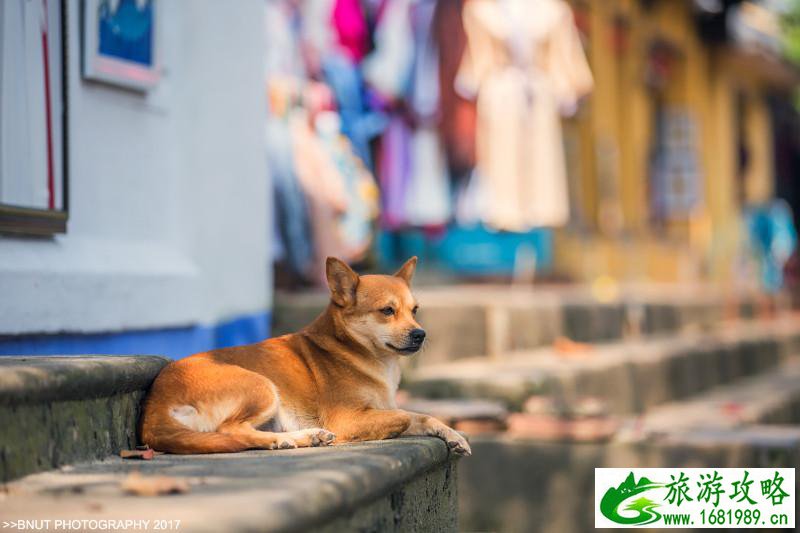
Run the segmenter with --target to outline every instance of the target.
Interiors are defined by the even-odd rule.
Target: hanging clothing
[[[340,216],[346,211],[347,205],[346,191],[344,181],[310,125],[307,113],[301,109],[295,109],[289,117],[289,127],[291,132],[292,150],[297,177],[307,200],[313,238],[315,258],[309,272],[309,277],[317,283],[324,283],[325,277],[324,266],[326,256],[337,256],[347,261],[345,254],[347,248],[341,238],[337,223]]]
[[[306,74],[299,43],[299,13],[288,4],[280,0],[269,0],[265,3],[264,16],[266,41],[265,52],[266,75],[268,80],[275,76],[288,76],[296,78],[303,78]]]
[[[409,182],[411,175],[411,142],[412,132],[408,119],[393,105],[407,96],[414,62],[414,45],[410,17],[411,0],[392,0],[382,2],[376,12],[378,16],[374,36],[375,47],[362,65],[364,80],[381,101],[380,105],[388,111],[389,121],[380,143],[377,168],[382,200],[381,223],[383,227],[392,230],[407,226],[406,202]]]
[[[325,281],[325,257],[336,256],[347,262],[362,260],[370,245],[372,236],[372,222],[377,216],[378,193],[373,178],[354,153],[346,137],[339,133],[341,120],[337,113],[328,111],[319,113],[314,120],[314,128],[309,123],[309,116],[304,109],[295,109],[289,119],[293,157],[298,180],[307,200],[315,257],[308,277],[324,285]]]
[[[441,0],[436,3],[432,25],[433,38],[438,52],[439,73],[438,73],[440,109],[441,118],[439,127],[451,176],[455,179],[468,179],[475,164],[476,107],[474,100],[462,97],[455,89],[455,81],[466,47],[467,39],[462,19],[462,15],[464,0]]]
[[[329,159],[342,178],[347,198],[347,207],[337,222],[339,238],[344,246],[343,258],[351,262],[363,259],[371,244],[373,220],[378,216],[378,190],[373,177],[353,151],[352,146],[346,137],[340,133],[341,120],[338,114],[333,112],[319,113],[315,121],[316,132]]]
[[[287,122],[281,118],[272,116],[267,122],[266,135],[267,161],[273,188],[275,225],[277,235],[274,259],[285,260],[294,273],[302,277],[306,276],[315,259],[309,218],[307,202],[296,176],[293,158],[291,135]]]
[[[405,211],[408,224],[419,227],[441,226],[447,223],[451,217],[451,200],[449,175],[440,137],[437,132],[436,127],[440,119],[440,105],[438,77],[438,49],[432,34],[432,24],[437,0],[417,0],[411,5],[410,20],[414,43],[414,59],[408,101],[408,106],[416,126],[411,143],[411,170],[405,202]]]
[[[574,22],[571,8],[562,0],[470,0],[464,7],[463,19],[467,38],[467,48],[456,81],[459,92],[477,97],[477,165],[488,195],[484,221],[495,228],[510,231],[525,231],[535,227],[565,225],[569,216],[569,201],[560,116],[561,110],[574,110],[579,99],[591,90],[593,81]]]
[[[403,209],[405,221],[408,225],[419,227],[441,226],[447,223],[451,217],[451,200],[448,173],[439,135],[435,128],[423,127],[414,131],[411,141],[410,152],[410,169]]]
[[[304,0],[300,5],[300,9],[302,20],[301,31],[302,39],[306,45],[312,47],[315,53],[320,55],[332,49],[339,41],[340,35],[335,29],[332,23],[334,8],[336,0]]]
[[[406,122],[401,116],[396,115],[391,118],[388,126],[381,139],[378,171],[381,193],[382,208],[381,213],[381,222],[383,227],[389,229],[398,229],[404,226],[406,222],[406,194],[411,168],[411,157],[410,152],[411,132]]]
[[[485,182],[479,175],[477,170],[473,169],[461,182],[457,184],[457,189],[455,197],[455,220],[458,225],[462,227],[471,227],[479,225],[482,219],[482,215],[487,211],[486,201],[487,195],[482,189]]]
[[[367,83],[383,97],[391,101],[400,98],[407,92],[413,64],[414,50],[413,36],[410,21],[410,7],[412,0],[394,0],[388,2],[382,11],[375,30],[375,48],[365,59],[362,66],[364,77]]]
[[[359,62],[366,56],[369,46],[369,33],[367,23],[359,0],[335,0],[331,17],[332,24],[335,30],[336,39],[341,50],[354,62]]]
[[[372,160],[370,150],[370,142],[385,129],[388,119],[382,112],[371,109],[367,102],[364,92],[363,80],[357,64],[343,55],[335,53],[330,53],[323,58],[322,67],[326,83],[330,86],[335,95],[342,122],[342,131],[350,140],[357,154],[367,167],[372,167]]]
[[[752,206],[745,210],[744,216],[750,248],[759,268],[762,288],[772,294],[778,293],[784,285],[784,269],[787,262],[797,247],[798,238],[791,209],[784,200],[778,199],[762,205]]]
[[[297,180],[292,153],[292,144],[286,115],[294,104],[299,92],[298,88],[305,75],[299,44],[297,11],[281,0],[268,0],[265,5],[265,22],[267,40],[265,58],[267,79],[268,115],[265,126],[265,145],[268,169],[271,180],[275,236],[273,240],[272,259],[276,261],[284,261],[294,275],[305,278],[315,259],[307,204],[305,196]]]
[[[439,50],[433,34],[433,21],[437,0],[417,0],[410,7],[409,19],[414,45],[413,64],[408,99],[409,106],[413,110],[417,123],[432,124],[439,121],[440,95],[438,79],[438,72]]]

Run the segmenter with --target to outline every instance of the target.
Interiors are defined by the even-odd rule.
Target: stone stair
[[[136,426],[145,392],[168,359],[159,357],[90,356],[86,357],[0,357],[0,529],[113,530],[121,520],[135,520],[124,527],[128,530],[170,529],[191,532],[249,531],[457,531],[456,464],[443,441],[433,438],[406,438],[370,443],[314,448],[190,456],[156,455],[149,460],[122,459],[119,452],[137,447]]]
[[[524,412],[529,397],[548,398],[567,413],[583,398],[597,399],[620,428],[610,439],[593,442],[551,441],[535,434],[511,431],[473,436],[473,457],[460,469],[460,523],[469,530],[574,532],[593,529],[593,474],[596,467],[763,466],[800,466],[800,363],[800,319],[785,313],[758,313],[766,307],[752,299],[706,293],[688,294],[641,293],[633,292],[614,303],[594,303],[582,293],[550,294],[551,302],[527,304],[500,299],[503,319],[486,320],[485,332],[500,326],[502,342],[487,343],[465,356],[436,354],[435,360],[407,366],[402,385],[414,398],[494,400],[511,411]],[[471,324],[450,325],[450,329],[467,331]],[[561,335],[570,339],[565,348],[558,340]]]
[[[713,430],[727,430],[760,424],[773,425],[800,425],[800,357],[795,353],[774,368],[752,376],[738,380],[731,384],[719,386],[683,401],[671,402],[652,408],[636,420],[636,434],[627,438],[642,440],[658,436],[672,437]]]
[[[531,287],[469,285],[463,286],[415,288],[414,292],[420,304],[419,321],[429,334],[424,354],[409,361],[411,366],[427,366],[464,358],[487,356],[502,356],[512,351],[528,350],[550,345],[560,337],[582,342],[614,341],[627,337],[672,333],[688,327],[701,330],[718,324],[722,319],[751,318],[759,307],[778,304],[750,294],[730,294],[703,288],[667,288],[651,286],[625,286],[613,297],[600,297],[585,287]],[[275,295],[273,333],[277,335],[297,331],[312,321],[328,303],[328,293],[318,291],[297,294],[280,292]]]
[[[641,413],[657,405],[695,395],[716,386],[759,373],[774,367],[792,353],[800,353],[800,321],[791,320],[729,322],[704,332],[681,332],[638,339],[590,345],[576,352],[562,353],[553,347],[521,352],[512,352],[503,357],[477,357],[407,370],[402,386],[414,395],[430,398],[481,398],[502,401],[512,410],[520,410],[525,400],[534,394],[555,396],[560,402],[569,404],[584,396],[598,397],[606,403],[611,412],[618,414]]]
[[[595,468],[659,468],[800,467],[800,426],[769,426],[757,425],[734,429],[699,432],[670,440],[654,439],[643,442],[576,443],[550,442],[512,438],[504,436],[478,436],[471,439],[473,456],[459,467],[459,488],[460,526],[467,531],[484,531],[565,533],[594,531],[595,511],[593,507]]]
[[[800,323],[792,318],[755,319],[761,309],[775,309],[774,302],[747,295],[731,295],[707,290],[624,287],[615,295],[595,294],[583,287],[535,288],[469,286],[419,289],[420,318],[432,341],[404,370],[404,388],[419,398],[477,399],[467,408],[429,401],[432,408],[492,417],[522,410],[531,395],[554,397],[564,406],[588,396],[601,399],[623,428],[607,442],[548,442],[534,437],[500,432],[473,436],[473,457],[456,464],[437,439],[417,438],[328,448],[189,457],[160,455],[149,461],[122,460],[117,454],[136,445],[136,425],[142,397],[166,359],[155,357],[0,358],[0,519],[121,519],[180,520],[182,531],[407,531],[411,530],[580,531],[592,528],[593,469],[600,466],[800,466],[800,429],[797,425],[797,383]],[[289,298],[277,295],[275,334],[295,330],[310,322],[326,303],[326,295],[312,294]],[[169,496],[128,496],[125,486],[135,472],[148,479],[158,476],[181,482],[188,492]],[[460,525],[456,516],[456,493],[460,500]]]
[[[416,291],[422,306],[420,321],[428,331],[431,344],[404,368],[403,386],[406,402],[457,413],[448,403],[486,401],[524,417],[529,398],[549,398],[566,411],[587,397],[598,400],[619,429],[608,439],[585,442],[539,438],[535,434],[515,433],[509,420],[509,431],[495,430],[471,436],[474,455],[459,468],[460,525],[467,530],[579,532],[593,529],[593,474],[596,467],[671,467],[800,466],[800,365],[795,357],[800,354],[800,318],[775,309],[774,301],[688,289],[666,290],[627,289],[612,301],[600,301],[584,288],[518,291],[507,288],[470,288]]]
[[[775,366],[683,399],[657,405],[638,415],[628,417],[614,438],[607,442],[555,442],[509,434],[481,435],[470,440],[474,456],[460,470],[460,522],[470,530],[521,532],[534,531],[557,532],[579,532],[594,529],[594,509],[586,503],[594,501],[594,469],[604,467],[628,468],[685,467],[800,467],[800,357],[790,354]]]
[[[0,520],[10,522],[21,520],[60,520],[67,524],[77,520],[149,520],[148,526],[134,530],[175,529],[192,532],[267,531],[295,532],[316,531],[457,531],[455,468],[442,441],[429,438],[411,438],[346,446],[191,456],[161,455],[150,461],[128,461],[115,457],[32,475],[6,485],[5,497],[0,505]],[[131,496],[123,490],[133,471],[144,477],[185,481],[188,492],[166,496]]]
[[[415,289],[421,307],[419,318],[430,339],[422,353],[404,362],[403,404],[437,414],[461,428],[476,428],[471,440],[474,455],[459,466],[460,526],[466,530],[581,532],[594,528],[594,468],[600,467],[671,467],[800,466],[800,422],[797,411],[797,364],[794,356],[800,354],[800,319],[781,310],[780,300],[695,287],[626,286],[612,294],[583,287],[535,287],[463,286]],[[582,399],[596,399],[608,413],[603,417],[616,431],[602,439],[578,441],[515,430],[514,419],[533,422],[526,427],[535,428],[537,415],[528,415],[531,398],[549,400],[571,419]],[[311,320],[326,305],[326,294],[307,294],[299,298],[276,295],[276,333],[297,330]],[[558,415],[549,414],[537,419],[558,424]],[[770,399],[759,397],[771,391]]]
[[[124,357],[13,357],[1,356],[0,362],[0,483],[31,473],[54,468],[69,463],[102,458],[136,446],[136,426],[144,393],[168,359],[154,356]]]

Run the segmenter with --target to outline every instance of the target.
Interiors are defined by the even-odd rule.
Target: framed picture
[[[67,0],[0,0],[0,233],[46,236],[65,232],[68,215],[68,116],[67,93]]]
[[[156,26],[156,0],[83,0],[83,77],[137,90],[148,90],[158,83],[160,76],[160,70],[158,62]]]

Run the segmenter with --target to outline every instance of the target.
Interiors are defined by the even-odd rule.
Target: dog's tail
[[[142,434],[142,442],[155,450],[176,454],[198,454],[238,452],[253,448],[254,444],[244,435],[234,435],[215,432],[201,432],[182,427],[170,427],[166,432],[163,427],[159,432],[146,432]]]
[[[254,444],[248,435],[222,433],[217,431],[204,432],[185,426],[159,410],[157,406],[151,404],[146,401],[142,416],[139,421],[138,432],[142,443],[157,451],[179,454],[197,454],[237,452],[252,448]]]

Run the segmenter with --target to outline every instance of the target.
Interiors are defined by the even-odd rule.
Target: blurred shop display
[[[548,228],[563,226],[569,220],[569,200],[560,117],[574,114],[580,99],[591,90],[593,81],[570,6],[562,0],[469,0],[309,0],[302,2],[266,0],[269,116],[267,151],[274,184],[278,237],[274,255],[282,270],[289,271],[296,282],[321,282],[325,255],[336,255],[354,264],[365,259],[376,235],[380,235],[379,257],[389,263],[409,251],[430,258],[433,245],[436,262],[461,273],[511,273],[522,264],[546,263],[551,255]],[[413,248],[419,235],[424,242],[421,250]],[[484,252],[466,253],[471,246]]]
[[[793,103],[800,72],[786,57],[780,0],[267,0],[270,164],[273,168],[279,240],[274,256],[295,281],[311,284],[321,280],[320,259],[327,254],[386,269],[414,254],[424,265],[461,277],[526,280],[650,280],[660,282],[738,281],[735,264],[749,236],[741,221],[747,208],[784,198],[794,213],[800,212],[800,187],[793,178],[800,159],[800,115]]]

